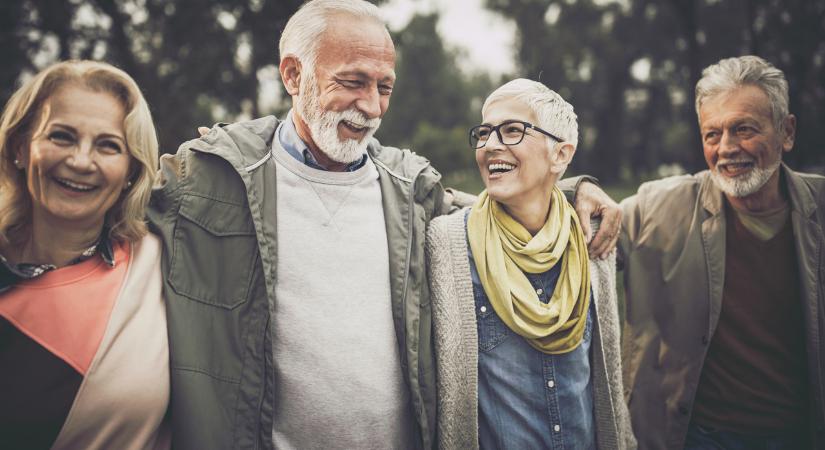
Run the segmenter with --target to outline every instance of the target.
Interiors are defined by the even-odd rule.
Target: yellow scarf
[[[577,215],[558,187],[554,187],[548,219],[540,231],[533,236],[504,210],[498,202],[489,198],[486,190],[481,193],[468,218],[468,237],[481,283],[496,313],[509,328],[526,339],[535,348],[547,354],[562,354],[574,350],[582,341],[590,298],[590,276],[586,242]],[[524,273],[542,274],[553,267],[564,255],[560,276],[550,301],[546,304],[541,301]]]

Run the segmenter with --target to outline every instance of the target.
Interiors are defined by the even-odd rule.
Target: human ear
[[[28,166],[29,152],[23,146],[19,146],[18,149],[13,152],[14,156],[13,163],[17,169],[23,170]]]
[[[562,142],[557,144],[555,149],[551,149],[551,170],[556,173],[563,173],[572,160],[577,148],[568,142]]]
[[[287,92],[290,96],[294,96],[300,94],[300,85],[302,66],[297,57],[293,55],[288,55],[283,57],[279,65],[279,70],[281,78]]]
[[[796,118],[794,115],[790,114],[783,120],[782,127],[783,140],[782,145],[784,152],[789,152],[792,148],[794,144],[795,138],[796,122]]]
[[[141,169],[140,164],[134,157],[130,157],[130,165],[127,176],[126,181],[124,184],[123,191],[125,191],[132,187],[135,182],[136,182],[140,176]]]

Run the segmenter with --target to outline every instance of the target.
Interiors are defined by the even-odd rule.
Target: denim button
[[[540,288],[536,290],[536,292],[539,296],[540,295],[543,293],[543,289]]]
[[[511,333],[508,328],[495,313],[494,308],[492,308],[485,297],[476,302],[477,312],[477,326],[479,349],[483,351],[489,351],[497,345],[507,339]]]
[[[559,432],[560,430],[560,424],[559,426],[558,424],[554,426],[554,430],[555,432]]]
[[[553,388],[555,385],[554,381],[553,380],[549,380],[547,384],[549,388]]]

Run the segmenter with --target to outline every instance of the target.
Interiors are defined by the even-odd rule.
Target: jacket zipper
[[[429,165],[429,164],[420,168],[412,179],[411,184],[408,202],[408,215],[409,219],[408,226],[408,236],[405,263],[405,274],[401,306],[402,306],[402,324],[404,328],[405,340],[407,344],[403,350],[405,354],[405,361],[409,344],[406,338],[407,317],[406,306],[411,258],[413,236],[414,226],[415,184],[418,178]],[[416,448],[423,445],[428,438],[424,436],[423,430],[421,430],[420,442],[416,442]],[[427,421],[425,405],[422,400],[422,412],[424,413],[423,424]],[[410,362],[407,360],[407,370],[409,373]],[[418,373],[415,373],[414,375],[418,380]],[[418,419],[411,425],[415,426]],[[410,395],[414,395],[411,390]],[[421,368],[416,364],[419,370]]]
[[[263,419],[262,416],[262,407],[265,400],[267,381],[269,374],[266,351],[266,344],[265,346],[270,320],[269,316],[264,327],[264,334],[262,342],[264,357],[263,359],[264,367],[263,375],[264,383],[261,389],[257,411],[258,418],[255,429],[255,444],[253,448],[255,450],[261,449],[260,431]]]
[[[408,236],[405,261],[405,274],[403,286],[402,301],[402,322],[404,322],[404,326],[406,329],[406,303],[409,278],[409,270],[411,259],[412,243],[413,233],[415,186],[415,184],[418,178],[429,165],[425,165],[417,172],[412,179],[408,201],[408,215],[410,219],[408,223]]]

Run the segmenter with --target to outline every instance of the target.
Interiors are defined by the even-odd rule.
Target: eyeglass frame
[[[533,129],[559,142],[563,142],[563,140],[555,135],[543,129],[528,122],[514,119],[512,120],[507,120],[495,126],[482,124],[470,128],[468,136],[470,147],[475,150],[477,150],[485,147],[489,139],[485,140],[484,145],[478,146],[473,146],[473,131],[482,127],[486,127],[490,128],[491,133],[495,132],[500,142],[504,145],[517,145],[522,142],[526,133],[527,129]],[[502,136],[500,132],[500,127],[511,124],[514,123],[519,123],[525,126],[520,139],[517,142],[508,144],[504,144]]]

